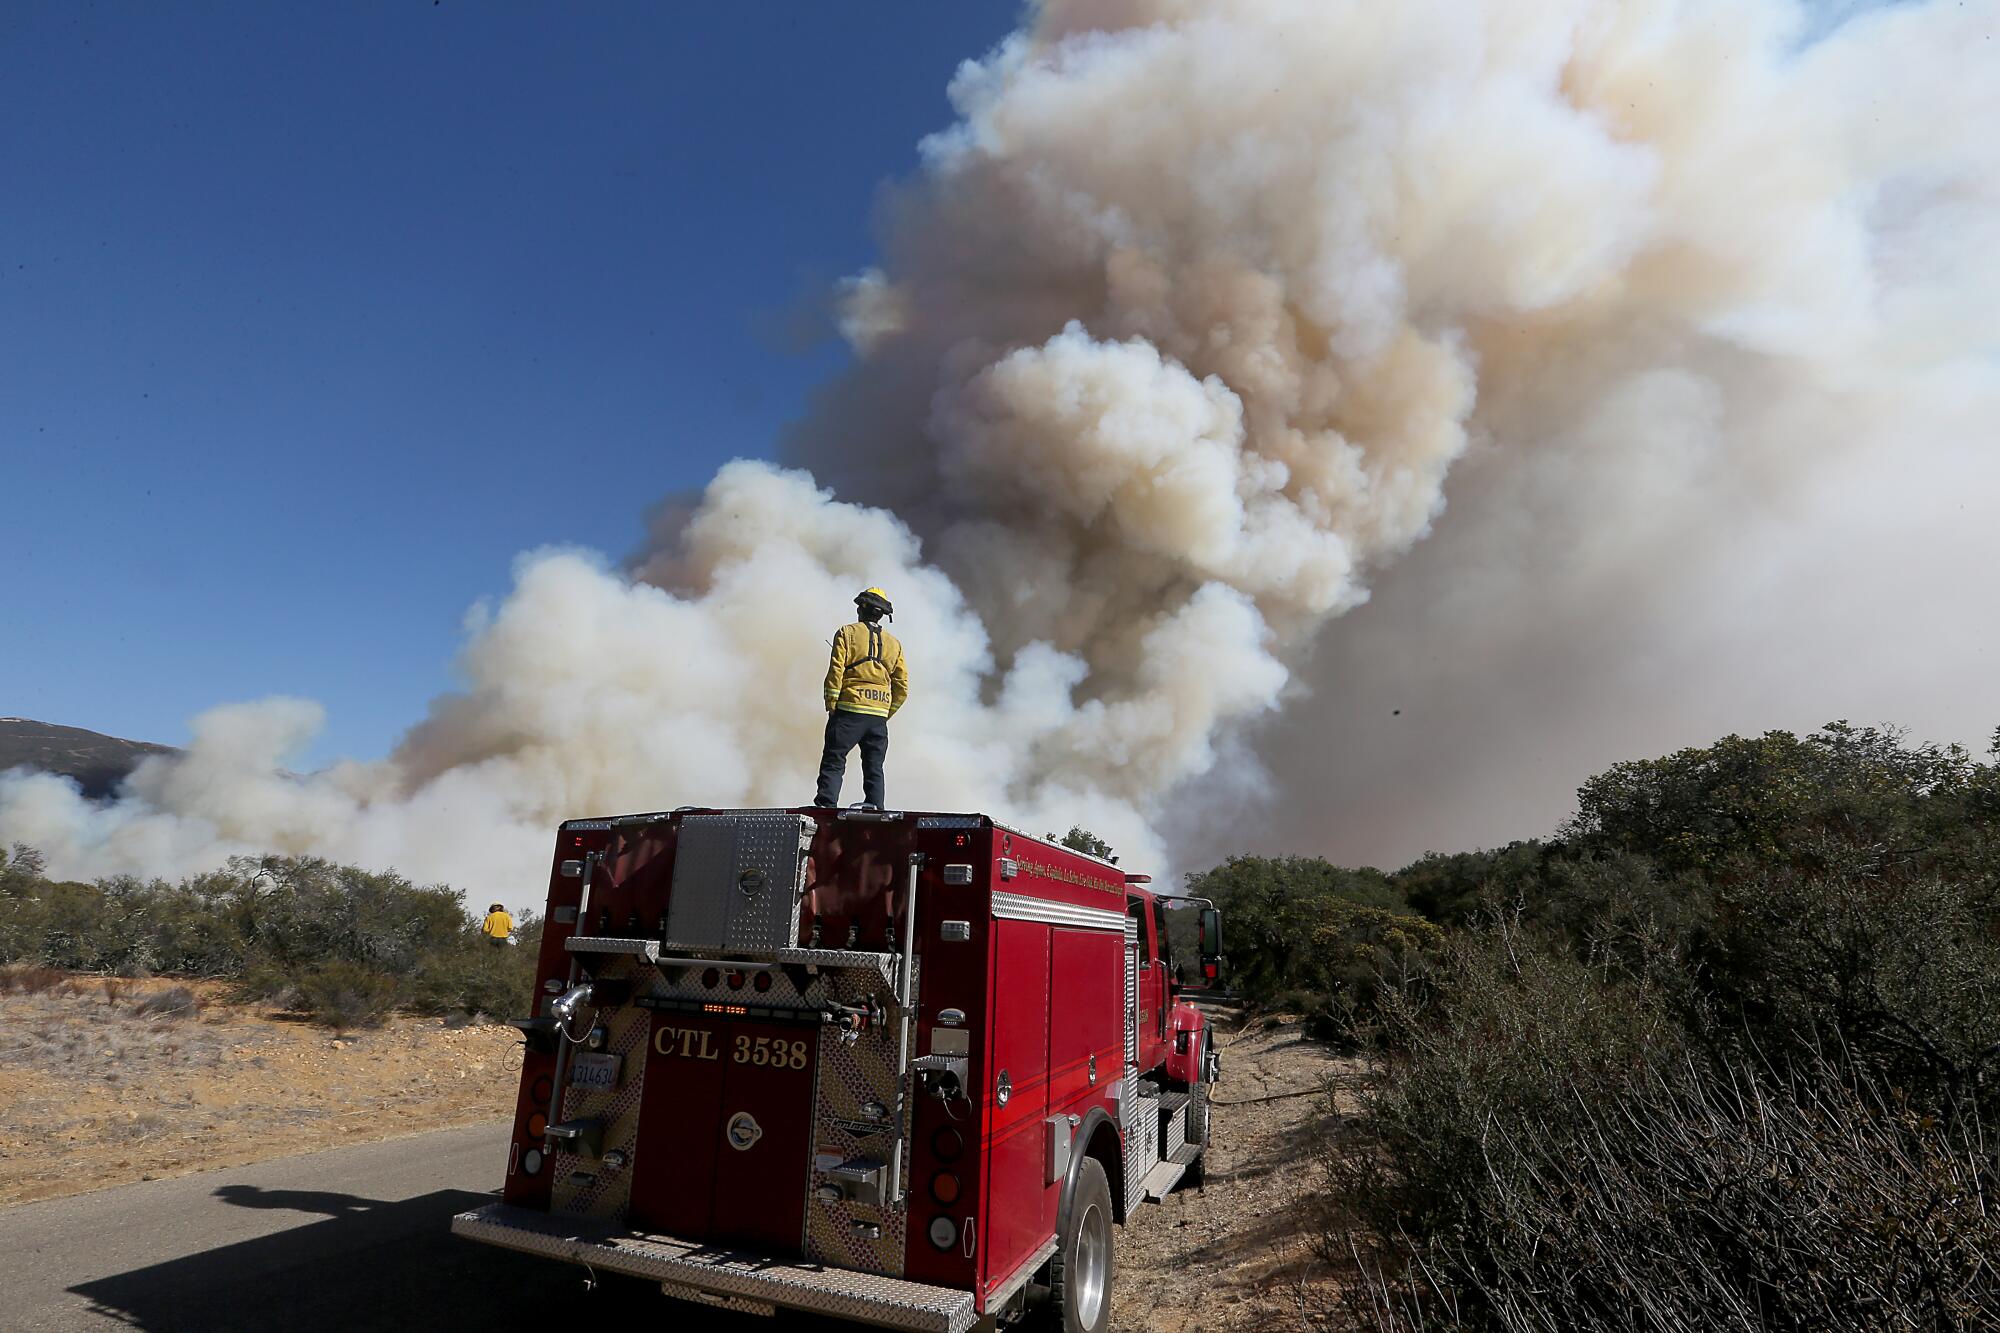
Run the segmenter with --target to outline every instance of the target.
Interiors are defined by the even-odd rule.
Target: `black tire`
[[[1050,1296],[1047,1325],[1067,1333],[1102,1333],[1109,1328],[1113,1271],[1112,1238],[1113,1209],[1107,1177],[1098,1160],[1086,1158],[1081,1164],[1070,1211],[1055,1255],[1050,1260]]]
[[[1205,1183],[1205,1169],[1207,1150],[1205,1149],[1185,1169],[1178,1183],[1179,1188],[1200,1188]]]

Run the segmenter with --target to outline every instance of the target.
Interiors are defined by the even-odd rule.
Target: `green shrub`
[[[1308,949],[1297,969],[1303,987],[1293,991],[1282,1006],[1306,1014],[1310,1034],[1324,1039],[1361,1044],[1374,1038],[1380,1027],[1381,1008],[1388,992],[1406,992],[1421,981],[1424,961],[1443,945],[1444,931],[1421,917],[1339,899],[1326,899],[1320,906],[1320,920],[1308,931]]]
[[[419,1012],[480,1014],[501,1018],[528,1012],[534,990],[541,929],[540,920],[532,920],[519,927],[520,946],[496,946],[475,930],[464,931],[459,939],[430,952],[409,979],[407,1006]]]
[[[1914,1104],[1947,1116],[1970,1100],[1990,1119],[2000,1113],[2000,878],[1968,879],[1922,874],[1803,873],[1783,868],[1743,877],[1719,890],[1717,920],[1694,954],[1716,1013],[1730,1021],[1719,1026],[1719,1038],[1774,1058],[1833,1044],[1848,1061],[1898,1088]]]
[[[1440,925],[1453,926],[1467,924],[1497,903],[1540,896],[1531,887],[1538,883],[1545,862],[1562,849],[1537,842],[1517,842],[1499,850],[1449,854],[1429,853],[1388,878],[1411,910]]]
[[[1565,839],[1598,849],[1642,854],[1670,871],[1725,877],[1745,863],[1813,869],[1828,844],[1872,851],[1885,860],[1942,868],[1964,865],[1968,854],[1991,865],[1992,837],[1957,837],[1969,818],[1992,804],[1994,769],[1974,764],[1960,747],[1906,745],[1900,732],[1835,722],[1803,738],[1778,730],[1752,740],[1734,736],[1655,760],[1621,763],[1587,781],[1578,793],[1578,813],[1564,831]]]
[[[296,1009],[315,1021],[338,1030],[378,1026],[397,1006],[402,992],[394,976],[350,960],[338,959],[307,965],[288,974],[288,985],[296,994]]]
[[[1553,840],[1420,860],[1390,876],[1301,858],[1238,857],[1190,882],[1225,908],[1231,981],[1253,1002],[1306,1012],[1320,1033],[1373,1038],[1379,1056],[1363,1108],[1324,1141],[1317,1237],[1329,1260],[1362,1259],[1361,1311],[1382,1327],[1627,1331],[2000,1328],[1996,1161],[1984,1127],[2000,1124],[2000,763],[1977,763],[1956,747],[1911,745],[1896,731],[1835,723],[1805,737],[1777,731],[1614,766],[1581,787],[1576,815]]]
[[[1685,1038],[1671,990],[1576,957],[1563,941],[1506,917],[1446,939],[1416,985],[1384,991],[1379,1015],[1385,1056],[1379,1078],[1364,1099],[1360,1146],[1349,1140],[1325,1159],[1330,1197],[1345,1211],[1334,1232],[1353,1225],[1379,1236],[1465,1233],[1492,1210],[1496,1191],[1510,1184],[1511,1169],[1491,1156],[1492,1134],[1513,1125],[1540,1124],[1554,1132],[1581,1121],[1589,1104],[1617,1094],[1639,1070],[1684,1058]]]
[[[1566,931],[1504,915],[1450,937],[1413,984],[1383,994],[1384,1055],[1360,1113],[1322,1147],[1318,1245],[1328,1257],[1360,1259],[1365,1312],[1381,1329],[1630,1330],[1984,1329],[2000,1316],[1995,1164],[1981,1128],[1991,1116],[1993,1043],[2000,1034],[2000,967],[1985,888],[1926,877],[1897,881],[1777,872],[1728,885],[1695,954],[1673,930],[1632,930],[1581,948]]]
[[[311,858],[236,858],[224,870],[174,883],[121,877],[90,884],[52,882],[42,877],[39,857],[17,849],[0,868],[0,959],[71,971],[128,976],[171,974],[234,979],[239,996],[302,1012],[341,1027],[371,1023],[397,1008],[426,1013],[511,1014],[529,1003],[541,924],[531,916],[519,923],[520,947],[496,947],[482,937],[455,890]]]
[[[1344,870],[1318,858],[1240,856],[1209,871],[1187,876],[1187,892],[1214,900],[1224,913],[1229,986],[1257,1004],[1269,1004],[1282,994],[1313,993],[1330,999],[1325,989],[1342,969],[1329,967],[1325,952],[1330,941],[1319,934],[1337,914],[1351,908],[1377,909],[1391,917],[1407,914],[1406,905],[1379,870]]]

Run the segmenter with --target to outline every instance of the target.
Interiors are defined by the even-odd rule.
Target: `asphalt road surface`
[[[490,1199],[504,1165],[507,1126],[499,1122],[113,1189],[0,1210],[0,1326],[12,1333],[114,1329],[311,1332],[339,1330],[558,1330],[608,1318],[642,1319],[653,1328],[768,1333],[844,1327],[798,1317],[755,1318],[669,1301],[650,1285],[610,1278],[588,1292],[580,1269],[464,1241],[448,1234],[452,1215]]]

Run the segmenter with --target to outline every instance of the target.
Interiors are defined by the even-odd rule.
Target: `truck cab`
[[[510,1249],[657,1281],[668,1296],[741,1311],[801,1309],[881,1326],[951,1332],[1037,1313],[1079,1330],[1108,1327],[1112,1225],[1198,1170],[1208,1142],[1208,1090],[1219,1071],[1203,1015],[1182,993],[1215,975],[1221,921],[1209,903],[1155,894],[1146,879],[974,813],[686,809],[568,822],[557,833],[534,1011],[517,1020],[526,1047],[500,1201],[454,1219],[457,1234]],[[1169,918],[1189,907],[1199,911],[1194,960],[1176,960]]]

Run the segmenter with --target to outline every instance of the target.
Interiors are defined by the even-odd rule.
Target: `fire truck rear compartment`
[[[908,1166],[911,1148],[899,1117],[895,1014],[883,955],[849,954],[831,966],[772,968],[761,991],[747,982],[756,965],[591,952],[625,942],[584,937],[570,941],[573,951],[592,956],[597,984],[627,991],[631,1000],[599,1018],[616,1086],[577,1078],[580,1062],[605,1058],[596,1052],[572,1054],[555,1127],[589,1127],[551,1156],[551,1211],[712,1244],[757,1250],[774,1259],[808,1259],[900,1276],[905,1252],[907,1210],[892,1194],[894,1165]],[[886,1020],[854,1034],[822,1021],[826,1004],[881,1013]]]
[[[799,1257],[804,1219],[806,1164],[812,1155],[813,1079],[817,1062],[818,1029],[793,1022],[684,1014],[670,1011],[653,1014],[637,1138],[647,1147],[633,1157],[633,1182],[627,1221],[635,1227],[759,1249],[775,1257]]]

